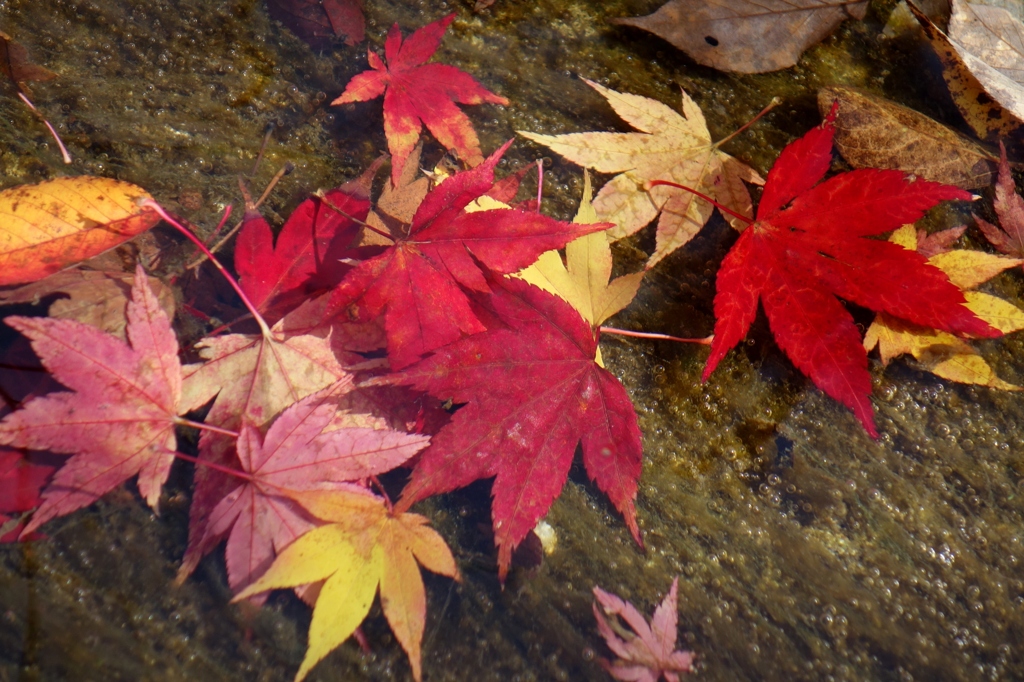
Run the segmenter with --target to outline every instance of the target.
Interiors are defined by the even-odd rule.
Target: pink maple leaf
[[[631,603],[613,594],[608,593],[595,586],[593,591],[597,600],[593,607],[599,631],[610,649],[617,655],[618,659],[613,663],[602,660],[602,664],[616,680],[635,682],[657,682],[662,676],[669,682],[678,682],[681,673],[693,672],[694,653],[675,650],[678,614],[677,599],[678,578],[674,578],[669,594],[655,610],[650,625]],[[620,618],[633,632],[626,630],[619,622]],[[612,617],[606,621],[605,615]]]
[[[268,568],[276,555],[296,538],[317,525],[284,491],[350,487],[353,483],[390,470],[406,461],[429,443],[429,437],[381,428],[344,425],[335,429],[339,418],[359,419],[338,413],[339,392],[352,384],[347,378],[342,386],[337,385],[309,396],[288,408],[270,426],[264,439],[249,422],[243,423],[237,443],[238,455],[242,468],[251,478],[227,494],[214,509],[202,544],[207,548],[228,535],[226,555],[229,583],[235,591],[245,587]]]

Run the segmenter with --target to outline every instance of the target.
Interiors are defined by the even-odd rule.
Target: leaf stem
[[[598,329],[603,333],[632,337],[674,341],[679,342],[700,344],[701,345],[711,345],[713,339],[713,335],[702,338],[683,338],[659,333],[639,332],[610,327],[602,326]]]
[[[187,426],[201,430],[205,430],[234,438],[239,438],[239,432],[229,430],[181,417],[175,417],[175,423],[182,426]]]
[[[17,94],[22,100],[46,126],[56,142],[62,155],[64,164],[72,164],[72,159],[68,151],[54,128],[50,123],[38,110],[28,98],[20,91]]]
[[[657,186],[669,186],[688,191],[710,203],[721,211],[745,222],[749,225],[753,223],[753,220],[724,206],[711,197],[696,190],[690,187],[669,181],[659,180],[655,180],[647,183],[647,189]]]
[[[537,212],[540,213],[541,209],[543,182],[544,173],[543,168],[543,159],[537,159],[538,177],[537,204]]]
[[[178,452],[173,450],[174,457],[190,462],[197,465],[205,466],[225,474],[229,475],[249,481],[253,480],[253,476],[239,470]]]
[[[368,223],[353,216],[336,205],[324,195],[318,193],[316,196],[329,208],[348,219],[385,238],[394,243],[396,239],[391,235],[373,226]]]
[[[389,513],[390,514],[394,514],[394,507],[392,502],[383,485],[376,475],[371,475],[370,478],[383,497]]]
[[[250,210],[256,210],[262,205],[280,179],[294,171],[294,164],[287,161],[277,172],[270,181],[259,199],[253,203],[241,176],[239,181],[246,207],[246,215]],[[209,249],[213,253],[217,252],[244,226],[246,219],[244,214],[242,219],[237,222],[220,240]],[[186,269],[194,270],[202,264],[207,258],[206,254],[202,254],[186,266]],[[216,235],[222,228],[227,219],[226,215],[222,222],[212,234]]]
[[[180,223],[153,199],[146,199],[140,202],[140,206],[151,208],[155,211],[167,222],[177,229],[198,247],[201,251],[221,273],[240,297],[243,303],[253,316],[259,325],[262,333],[267,339],[272,337],[270,330],[266,323],[233,276],[232,277],[213,255],[203,242],[196,237],[191,231]]]
[[[715,147],[720,146],[739,135],[751,126],[775,107],[783,101],[777,96],[772,99],[770,103],[748,122],[729,135],[715,143]]]

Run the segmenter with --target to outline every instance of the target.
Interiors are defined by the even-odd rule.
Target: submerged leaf
[[[649,625],[633,604],[595,586],[593,590],[596,599],[593,608],[599,631],[609,647],[619,659],[610,665],[602,660],[603,665],[616,680],[632,682],[657,682],[662,676],[669,682],[678,682],[680,674],[694,672],[692,651],[676,651],[678,612],[677,601],[678,577],[673,579],[669,593],[656,609]],[[619,618],[633,631],[627,631],[619,625]]]

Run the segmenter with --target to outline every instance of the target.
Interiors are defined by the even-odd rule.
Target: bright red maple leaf
[[[84,507],[138,473],[139,492],[154,509],[174,458],[176,443],[174,430],[177,423],[182,380],[177,341],[169,320],[149,286],[143,269],[137,266],[131,301],[127,305],[127,335],[131,345],[88,325],[70,320],[43,318],[7,317],[5,322],[27,336],[46,369],[69,390],[34,399],[0,422],[0,443],[25,448],[73,454],[43,492],[43,501],[23,533],[30,533],[46,521]]]
[[[276,555],[295,538],[317,525],[284,491],[297,491],[335,489],[393,469],[406,461],[429,443],[430,437],[368,426],[346,426],[326,431],[338,420],[339,394],[352,385],[350,381],[312,395],[286,409],[271,425],[264,439],[250,423],[243,423],[237,443],[238,455],[242,470],[252,478],[227,494],[213,510],[200,551],[204,553],[228,536],[226,555],[229,584],[236,591],[248,585],[268,568]]]
[[[970,200],[972,195],[958,188],[918,179],[896,170],[865,169],[839,174],[817,185],[830,166],[836,105],[823,124],[785,148],[769,174],[754,223],[747,227],[721,264],[716,283],[714,340],[703,377],[707,378],[727,352],[746,335],[761,301],[776,341],[794,364],[825,392],[851,409],[870,434],[877,437],[870,400],[871,384],[866,353],[853,318],[837,297],[914,323],[960,335],[994,337],[1000,334],[966,308],[963,293],[920,254],[884,240],[865,239],[913,222],[940,201],[953,199]]]
[[[632,402],[617,378],[596,363],[597,340],[589,324],[566,302],[519,279],[492,280],[493,294],[481,301],[501,324],[437,350],[423,361],[385,379],[426,391],[437,397],[464,404],[421,455],[396,509],[404,512],[419,499],[465,486],[478,479],[494,477],[492,515],[501,579],[506,576],[514,549],[544,515],[564,486],[576,447],[582,441],[583,461],[587,471],[623,515],[634,538],[640,542],[634,503],[642,456],[641,434]]]
[[[481,293],[489,290],[481,265],[500,274],[513,273],[531,264],[545,251],[560,248],[577,237],[610,227],[609,223],[577,224],[562,222],[534,212],[517,209],[498,209],[465,213],[463,208],[492,189],[494,169],[511,140],[476,168],[451,176],[428,194],[415,213],[406,238],[400,238],[381,255],[358,264],[333,292],[328,308],[328,315],[345,310],[352,321],[367,321],[384,313],[389,359],[395,370],[411,364],[424,354],[459,339],[463,334],[474,334],[485,330],[459,286]]]
[[[10,542],[16,540],[24,523],[9,515],[30,511],[40,504],[40,489],[46,484],[54,470],[54,467],[31,463],[21,452],[5,448],[0,448],[0,542]]]
[[[425,62],[435,53],[448,26],[456,18],[453,13],[416,31],[403,42],[397,23],[392,27],[385,42],[385,59],[372,51],[367,52],[371,69],[355,76],[332,105],[372,100],[384,94],[384,126],[392,161],[392,181],[396,187],[407,159],[417,144],[423,124],[445,148],[456,151],[461,159],[472,167],[483,161],[478,138],[469,119],[456,105],[490,103],[508,105],[508,100],[485,89],[470,75],[451,65]]]
[[[277,237],[276,244],[270,225],[255,211],[247,211],[245,223],[236,240],[234,259],[240,285],[254,306],[263,314],[271,308],[283,313],[300,302],[336,285],[351,267],[342,261],[356,254],[349,247],[362,228],[358,221],[365,220],[370,207],[369,194],[373,176],[381,163],[376,162],[358,178],[326,193],[321,197],[312,197],[302,202],[288,218]],[[267,320],[272,323],[281,315],[269,315]]]

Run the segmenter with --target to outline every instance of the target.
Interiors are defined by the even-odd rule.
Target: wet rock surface
[[[698,380],[707,351],[699,347],[605,337],[604,361],[632,393],[645,435],[645,463],[637,505],[647,551],[634,546],[621,520],[578,467],[548,517],[558,542],[539,569],[514,571],[503,591],[498,585],[487,528],[488,485],[482,484],[420,505],[452,545],[466,580],[461,584],[426,575],[429,599],[423,666],[427,680],[606,680],[596,657],[606,655],[589,612],[595,583],[649,611],[679,574],[681,645],[696,650],[701,678],[711,680],[1010,679],[1024,677],[1024,440],[1022,395],[943,383],[903,362],[873,370],[880,439],[872,442],[848,412],[807,384],[775,347],[765,321],[759,319],[747,343],[729,355],[706,385]],[[67,174],[102,174],[136,182],[207,230],[227,203],[239,204],[236,175],[250,172],[269,124],[275,124],[253,185],[260,186],[286,161],[297,166],[270,199],[270,219],[284,217],[307,193],[352,178],[385,147],[379,102],[335,108],[325,106],[365,64],[364,45],[315,53],[268,17],[258,1],[0,0],[0,25],[60,78],[31,86],[35,103],[62,133],[76,162],[65,168],[45,129],[7,89],[0,98],[1,165],[5,187]],[[460,13],[436,57],[466,69],[513,104],[467,108],[487,152],[521,129],[545,133],[624,129],[613,112],[577,76],[677,105],[680,85],[702,106],[715,140],[738,128],[777,95],[784,103],[724,149],[765,173],[783,146],[818,122],[816,88],[836,83],[864,88],[963,129],[936,73],[920,78],[921,65],[935,66],[919,39],[880,36],[891,2],[874,2],[865,22],[848,22],[791,70],[758,76],[735,76],[700,67],[656,37],[606,23],[605,17],[647,14],[659,3],[633,0],[605,3],[499,0],[487,11],[473,15],[470,3],[367,3],[368,37],[377,50],[391,22],[409,31],[452,10]],[[229,604],[222,557],[214,555],[180,588],[173,580],[186,541],[189,469],[179,462],[156,518],[130,486],[83,511],[45,526],[48,540],[0,547],[0,680],[290,680],[303,654],[309,611],[289,595],[275,595],[263,611]],[[710,334],[715,269],[736,236],[717,215],[695,241],[657,266],[616,326],[692,337]],[[375,605],[365,626],[371,656],[349,641],[314,670],[309,679],[409,679],[408,665]],[[579,169],[554,157],[547,173],[545,211],[562,219],[572,216],[582,183]],[[1019,334],[981,345],[1001,378],[1024,384],[1024,343]],[[623,271],[639,268],[654,239],[646,232],[615,248]],[[1021,273],[1014,270],[985,287],[1021,304]],[[968,220],[969,206],[951,206],[932,214],[929,228],[947,227]],[[549,152],[519,140],[503,164],[510,169]],[[429,164],[441,151],[428,143]]]

